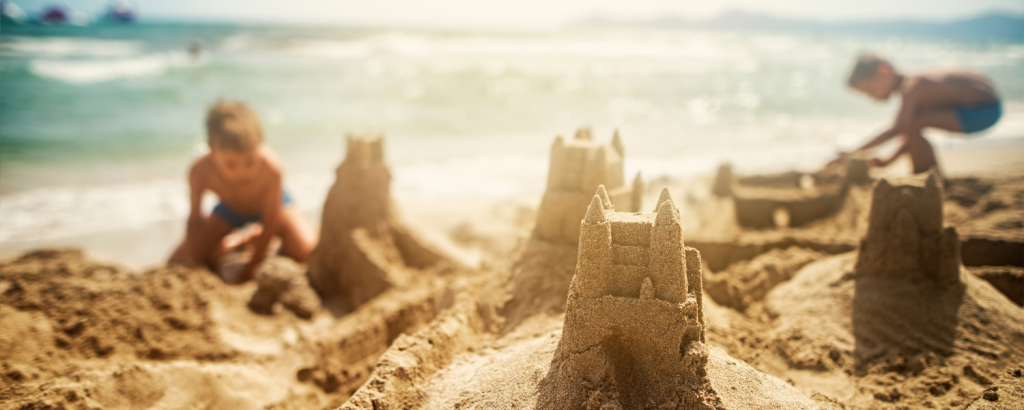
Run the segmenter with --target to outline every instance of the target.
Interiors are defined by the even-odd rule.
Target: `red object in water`
[[[41,22],[48,24],[62,24],[68,22],[68,12],[61,7],[57,6],[51,6],[44,11],[41,18]]]

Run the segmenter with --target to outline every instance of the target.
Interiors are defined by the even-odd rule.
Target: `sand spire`
[[[668,188],[663,188],[659,195],[659,197],[654,207],[655,211],[657,212],[665,201],[673,201],[670,194]]]
[[[611,144],[613,146],[620,156],[624,154],[624,146],[621,140],[620,135],[617,128],[614,132]]]
[[[596,195],[601,198],[604,209],[610,210],[614,209],[614,208],[609,198],[607,191],[603,185],[598,185]]]
[[[443,261],[452,262],[405,227],[398,217],[390,195],[391,175],[383,157],[383,137],[372,136],[348,137],[346,157],[336,170],[336,180],[329,192],[324,204],[319,243],[310,256],[308,274],[310,283],[328,306],[339,306],[351,310],[391,287],[404,285],[413,270],[427,267]]]
[[[575,140],[581,140],[590,141],[591,139],[591,134],[589,128],[579,128],[576,133],[574,137]]]
[[[587,212],[583,221],[589,224],[593,224],[600,223],[605,221],[605,213],[601,198],[599,195],[595,195],[591,203],[588,208]]]

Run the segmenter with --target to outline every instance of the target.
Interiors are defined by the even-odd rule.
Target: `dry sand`
[[[901,408],[1018,409],[1024,407],[1024,309],[1013,302],[1024,297],[1024,173],[1004,173],[946,170],[955,177],[938,186],[939,208],[924,182],[889,181],[891,211],[874,211],[875,187],[856,178],[794,175],[753,176],[731,175],[712,180],[624,182],[624,142],[616,135],[610,144],[597,144],[585,130],[554,146],[548,188],[536,213],[511,200],[501,220],[472,221],[452,231],[454,241],[485,250],[484,271],[467,270],[402,222],[387,190],[388,173],[379,139],[355,138],[324,211],[322,244],[312,284],[322,296],[337,297],[331,309],[321,307],[305,282],[301,265],[272,259],[257,283],[229,287],[207,271],[176,266],[139,272],[70,251],[35,251],[0,264],[0,408],[509,408]],[[753,192],[765,206],[737,208]],[[794,206],[827,195],[824,208]],[[737,212],[760,214],[758,224],[743,223]]]
[[[256,283],[229,287],[208,271],[175,266],[137,273],[116,265],[92,261],[76,251],[43,250],[2,264],[0,316],[0,365],[4,381],[0,393],[0,408],[317,408],[339,405],[368,378],[378,356],[403,332],[422,326],[450,303],[452,291],[444,282],[426,283],[414,292],[389,292],[341,319],[319,308],[308,321],[277,307],[273,316],[254,313],[245,306],[256,290]]]

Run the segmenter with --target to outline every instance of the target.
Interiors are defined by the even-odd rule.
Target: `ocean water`
[[[1004,120],[978,138],[960,139],[933,132],[927,136],[942,150],[982,144],[1024,144],[1024,43],[988,43],[738,32],[574,29],[517,33],[224,25],[142,24],[132,26],[79,28],[4,27],[0,39],[0,249],[76,236],[99,234],[181,221],[188,213],[185,173],[191,161],[204,150],[204,111],[220,97],[248,101],[261,115],[268,144],[284,157],[288,183],[302,208],[315,215],[331,182],[348,133],[379,132],[386,135],[386,152],[394,170],[393,193],[403,206],[440,206],[451,201],[494,200],[510,197],[538,198],[544,187],[548,151],[555,135],[571,136],[577,127],[590,126],[596,139],[607,140],[617,128],[625,141],[628,178],[641,171],[646,179],[710,174],[721,161],[731,161],[739,172],[811,169],[824,163],[837,149],[850,148],[888,125],[899,101],[878,104],[843,86],[853,55],[864,49],[888,55],[901,71],[940,65],[965,65],[989,74],[1006,102]],[[189,44],[201,40],[205,51],[198,60],[187,53]]]

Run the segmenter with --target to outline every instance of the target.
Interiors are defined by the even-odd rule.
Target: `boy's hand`
[[[845,152],[840,152],[835,159],[830,162],[825,166],[825,170],[834,170],[845,164],[849,156],[849,154]]]
[[[882,160],[878,158],[871,158],[869,161],[870,166],[873,167],[883,167],[886,165],[883,160]]]
[[[261,264],[260,261],[253,260],[245,265],[238,277],[237,283],[243,283],[253,279],[255,276]]]

